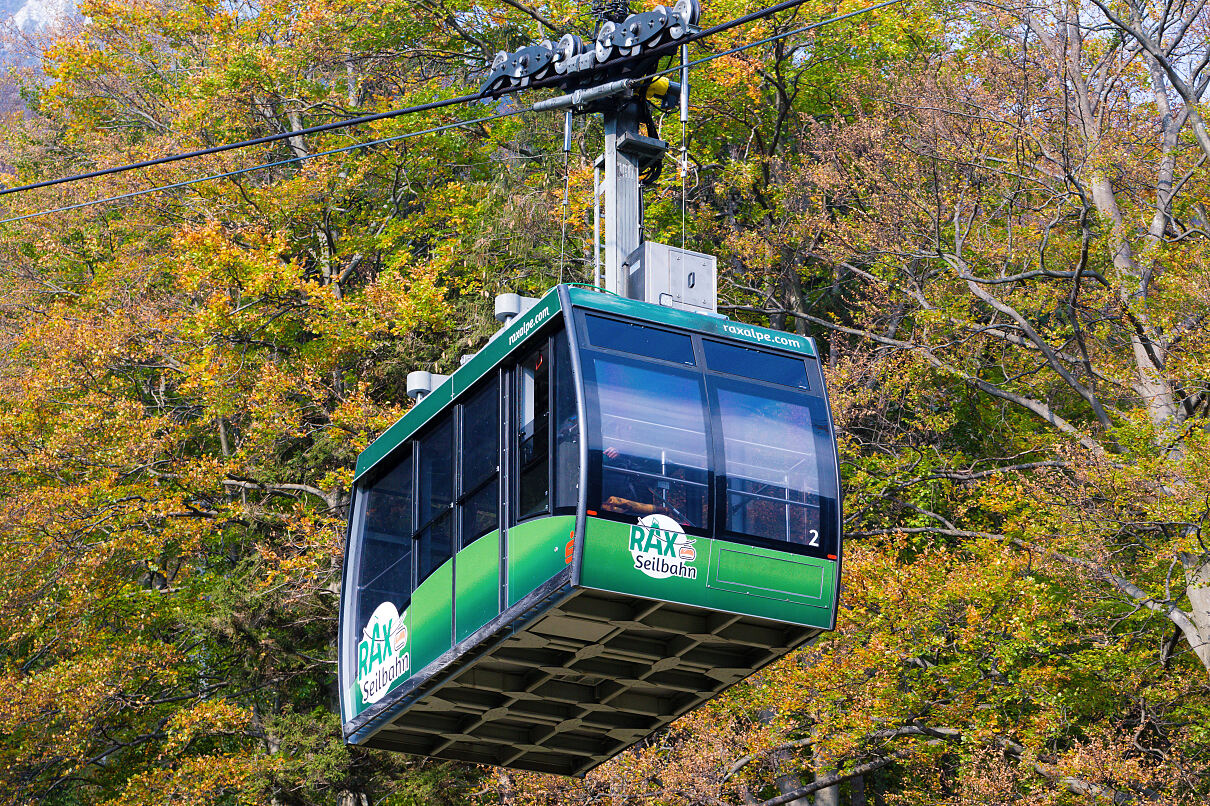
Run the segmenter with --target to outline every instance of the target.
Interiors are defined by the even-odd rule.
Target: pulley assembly
[[[510,53],[500,51],[493,60],[491,73],[480,89],[483,95],[498,95],[552,78],[564,77],[553,83],[567,90],[600,82],[623,59],[629,60],[646,55],[665,56],[668,50],[657,52],[664,46],[677,43],[688,35],[700,16],[699,0],[678,0],[671,8],[660,5],[649,11],[629,15],[620,22],[605,20],[599,27],[594,41],[588,44],[575,34],[566,34],[555,43],[545,40]],[[636,64],[631,69],[636,71],[643,68]]]

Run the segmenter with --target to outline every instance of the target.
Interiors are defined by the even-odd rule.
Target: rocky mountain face
[[[20,105],[18,83],[13,73],[15,69],[33,66],[36,61],[32,48],[28,46],[30,36],[35,35],[60,21],[75,9],[75,0],[0,0],[0,114]]]
[[[28,32],[46,27],[74,8],[74,0],[0,0],[0,18],[14,26],[19,30]]]

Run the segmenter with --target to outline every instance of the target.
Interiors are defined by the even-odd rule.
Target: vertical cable
[[[687,178],[688,167],[687,162],[687,141],[688,103],[689,86],[688,79],[688,44],[683,44],[680,49],[681,62],[680,119],[682,130],[682,138],[680,152],[680,169],[682,189],[681,205],[682,209],[682,234],[681,249],[685,250],[686,236]]]
[[[602,179],[602,158],[594,162],[593,187],[593,278],[594,284],[598,289],[603,288],[603,277],[601,269],[601,252],[600,199]]]
[[[559,268],[559,284],[563,283],[563,272],[569,200],[569,186],[570,180],[569,159],[572,137],[572,109],[568,108],[565,112],[563,149],[565,182],[563,194]]]

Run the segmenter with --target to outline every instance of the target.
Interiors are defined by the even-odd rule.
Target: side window
[[[550,363],[547,346],[542,347],[522,360],[517,372],[518,394],[518,449],[517,454],[519,485],[518,520],[547,513],[549,504],[549,489]]]
[[[418,442],[419,461],[418,517],[414,552],[417,557],[417,586],[452,555],[452,517],[451,504],[453,496],[453,424],[447,419]]]
[[[408,455],[383,477],[368,488],[359,490],[356,532],[360,532],[361,540],[357,603],[357,631],[353,640],[354,646],[360,640],[362,631],[376,607],[387,601],[393,602],[401,612],[410,601],[412,545],[412,457]]]
[[[585,313],[584,321],[589,342],[594,346],[692,366],[695,362],[692,340],[688,334],[671,332],[662,329]]]
[[[499,481],[498,464],[499,425],[498,420],[498,382],[494,379],[463,406],[461,419],[462,475],[459,500],[460,524],[460,547],[465,547],[478,538],[498,528],[497,514]]]
[[[570,349],[566,334],[560,334],[555,341],[555,510],[556,514],[574,514],[579,495],[579,449],[580,429],[573,376],[571,370]]]
[[[764,386],[745,386],[742,382],[720,379],[714,380],[722,432],[727,499],[725,528],[728,532],[803,546],[805,553],[822,556],[835,552],[835,537],[822,516],[823,496],[818,453],[829,449],[823,419],[812,416],[810,398],[790,390]]]

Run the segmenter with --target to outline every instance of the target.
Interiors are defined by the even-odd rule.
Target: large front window
[[[806,358],[587,313],[581,319],[587,347],[583,353],[590,434],[589,513],[631,523],[654,514],[670,517],[688,532],[774,548],[789,548],[803,554],[835,558],[837,549],[835,459],[825,398],[812,388]]]
[[[356,581],[356,595],[351,640],[347,642],[348,652],[353,653],[374,610],[384,602],[392,602],[400,612],[407,607],[411,593],[413,527],[412,518],[413,463],[409,454],[398,462],[393,469],[372,485],[358,490],[354,516],[354,534],[361,534]]]
[[[709,469],[704,400],[700,373],[618,357],[601,355],[593,358],[587,391],[597,408],[599,424],[590,447],[599,474],[594,481],[600,486],[596,498],[602,511],[618,516],[666,515],[686,528],[704,529],[708,522],[708,487]]]

